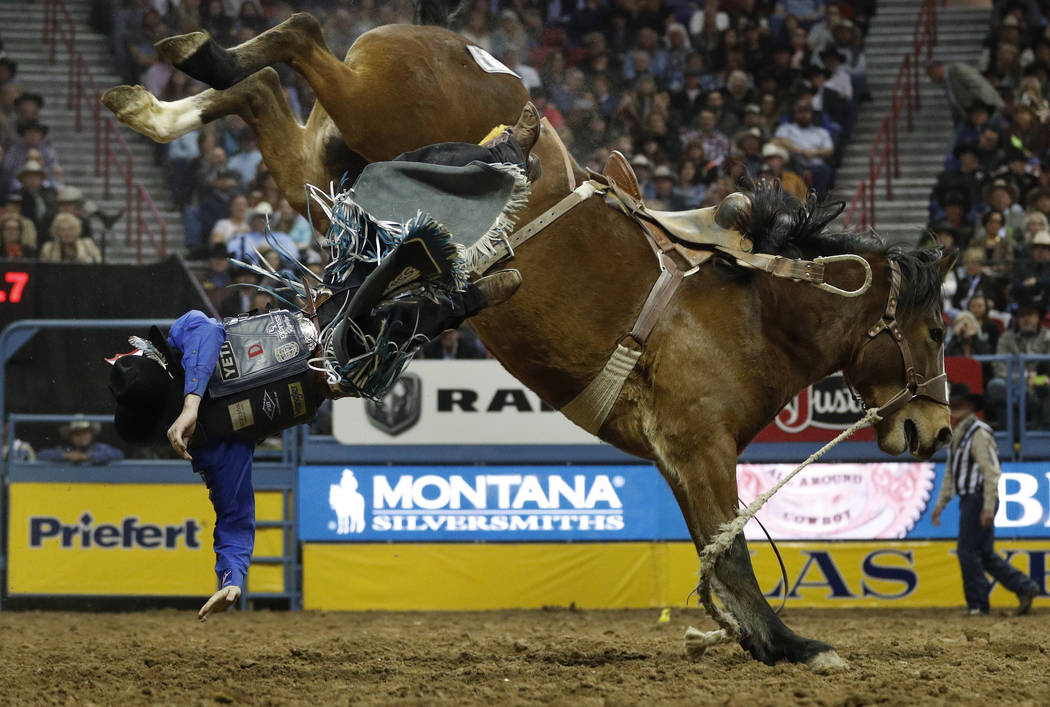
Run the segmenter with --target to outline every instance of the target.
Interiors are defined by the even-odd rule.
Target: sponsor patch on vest
[[[254,419],[250,401],[248,400],[241,401],[228,405],[228,410],[232,425],[233,430],[236,431],[250,427],[254,424]]]
[[[272,421],[276,415],[280,415],[280,409],[279,400],[277,394],[267,390],[264,393],[262,401],[262,406],[263,412],[267,415],[268,419]]]
[[[295,357],[299,352],[299,347],[297,343],[293,342],[289,342],[281,345],[275,350],[275,357],[278,362],[285,362]]]
[[[266,332],[271,335],[281,338],[286,338],[294,333],[291,323],[283,316],[274,316],[266,328]]]
[[[227,381],[239,378],[240,374],[239,368],[230,341],[224,341],[220,348],[218,365],[221,381]]]
[[[294,418],[306,413],[307,405],[301,382],[289,383],[288,387]]]

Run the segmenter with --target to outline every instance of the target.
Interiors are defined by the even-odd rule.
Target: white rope
[[[733,519],[722,525],[718,532],[700,552],[700,568],[697,589],[701,602],[709,614],[723,627],[717,630],[704,633],[692,627],[687,628],[686,637],[687,651],[691,657],[701,656],[707,647],[739,638],[739,631],[733,617],[714,603],[710,589],[711,573],[719,557],[729,549],[736,537],[767,501],[808,465],[818,460],[832,448],[862,428],[879,420],[879,409],[873,407],[860,419],[806,459],[771,488],[759,496]]]

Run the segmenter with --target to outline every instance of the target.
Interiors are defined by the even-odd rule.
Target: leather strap
[[[824,283],[824,264],[819,262],[798,259],[794,259],[762,253],[750,253],[717,246],[717,250],[730,256],[740,265],[769,273],[777,277],[819,284]]]
[[[648,337],[677,289],[686,276],[665,253],[661,258],[661,272],[649,294],[630,333],[632,337],[639,345],[644,347]]]

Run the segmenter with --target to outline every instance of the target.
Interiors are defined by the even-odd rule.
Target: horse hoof
[[[807,662],[807,666],[815,672],[823,674],[849,671],[849,665],[833,649],[819,653],[814,656]]]
[[[191,33],[173,36],[158,41],[155,46],[159,56],[172,65],[176,65],[188,59],[202,47],[211,37],[205,32],[196,31]]]
[[[127,125],[134,130],[158,142],[168,142],[173,138],[160,135],[151,120],[152,110],[157,103],[155,98],[141,86],[132,86],[122,85],[106,91],[101,98],[102,103],[113,112],[119,121]]]

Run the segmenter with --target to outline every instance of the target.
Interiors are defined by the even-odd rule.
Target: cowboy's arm
[[[954,486],[955,484],[952,471],[951,456],[951,452],[949,452],[949,458],[945,465],[945,470],[937,500],[931,515],[931,522],[936,526],[940,526],[940,516],[943,510],[951,500],[954,494]]]
[[[174,450],[184,458],[191,459],[186,448],[195,430],[198,410],[209,379],[218,359],[219,350],[225,338],[225,332],[220,323],[197,310],[191,310],[177,320],[171,328],[168,339],[171,346],[182,353],[181,363],[185,373],[183,409],[168,431],[168,438]]]
[[[91,464],[100,465],[124,459],[124,453],[120,450],[104,443],[94,443],[91,447],[86,460]]]
[[[971,454],[977,463],[983,478],[983,505],[981,515],[981,522],[986,527],[990,527],[993,521],[998,499],[998,485],[1001,472],[996,452],[997,448],[996,442],[992,433],[985,429],[980,429],[975,432],[971,447]]]

